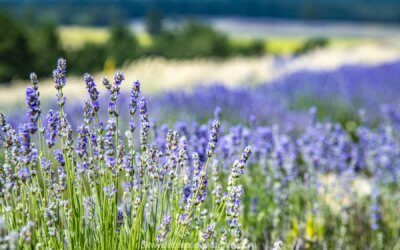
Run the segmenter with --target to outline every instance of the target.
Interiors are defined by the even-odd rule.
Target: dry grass
[[[267,75],[266,65],[270,64],[272,58],[237,58],[221,61],[209,59],[199,59],[187,61],[167,60],[159,58],[149,58],[140,60],[122,69],[126,75],[126,79],[130,82],[139,79],[143,84],[143,90],[147,93],[154,93],[167,90],[182,88],[188,89],[198,84],[211,84],[217,82],[223,83],[228,85],[257,83],[266,79]],[[12,106],[24,100],[24,90],[29,81],[24,82],[17,82],[12,87],[0,87],[0,107]],[[66,96],[70,99],[82,99],[86,94],[82,77],[68,76],[68,83],[64,90]],[[56,93],[51,79],[40,80],[40,90],[42,98],[52,98]],[[108,70],[95,75],[96,82],[100,85],[102,76],[106,76],[112,79],[114,70]],[[130,84],[125,84],[122,91],[128,91]],[[103,90],[101,86],[99,90]]]
[[[142,59],[122,69],[129,82],[139,79],[142,83],[145,93],[155,93],[175,89],[189,89],[200,84],[204,85],[209,84],[222,83],[228,86],[235,86],[250,85],[269,81],[298,70],[331,70],[347,64],[378,64],[400,59],[400,51],[399,47],[386,44],[368,44],[368,45],[353,47],[345,49],[324,49],[298,58],[282,57],[278,59],[273,57],[249,58],[234,58],[226,60],[198,59],[184,61],[155,58]],[[12,106],[24,100],[24,90],[29,81],[16,83],[10,87],[0,87],[0,108],[4,109],[8,106]],[[84,87],[82,77],[70,77],[64,92],[69,99],[76,99],[80,100],[86,96],[86,91]],[[55,92],[51,79],[42,79],[40,85],[41,94],[43,98],[54,98]],[[96,74],[95,79],[100,86],[101,77],[105,75],[112,79],[113,70],[109,70]],[[123,91],[128,91],[130,83],[124,85]]]

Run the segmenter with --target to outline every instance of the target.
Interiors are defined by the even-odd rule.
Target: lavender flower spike
[[[46,136],[46,143],[49,148],[53,147],[55,143],[56,138],[59,128],[59,116],[58,112],[54,112],[53,110],[49,110],[48,114],[46,116],[47,123]]]
[[[57,95],[57,101],[59,106],[62,107],[63,107],[66,101],[66,99],[63,94],[62,89],[66,84],[66,60],[62,58],[60,58],[59,60],[58,58],[56,69],[53,70],[53,76],[55,84],[55,87],[58,92]]]
[[[117,86],[121,85],[122,81],[125,80],[125,77],[123,73],[121,72],[116,72],[114,78],[115,83]]]
[[[166,216],[162,221],[161,225],[159,227],[159,231],[156,239],[157,243],[161,243],[165,241],[166,237],[170,230],[170,225],[172,220],[171,216]]]
[[[93,77],[90,74],[86,73],[84,75],[84,80],[87,91],[88,91],[92,106],[94,113],[98,113],[97,112],[99,109],[99,103],[98,101],[99,93],[97,89],[96,84],[94,81]]]
[[[137,103],[140,92],[140,83],[139,81],[135,81],[131,89],[130,96],[130,100],[129,111],[132,116],[136,113],[137,107]]]
[[[36,73],[32,72],[30,75],[30,79],[31,83],[36,91],[38,90],[38,81]]]
[[[211,131],[210,132],[209,141],[207,149],[207,155],[210,159],[213,155],[216,147],[216,145],[218,141],[218,133],[220,126],[220,122],[216,120],[215,120],[212,125]]]
[[[31,138],[29,132],[29,124],[21,124],[19,127],[19,139],[21,144],[20,153],[22,162],[27,165],[30,163],[31,159]]]
[[[27,88],[26,89],[26,103],[28,106],[28,110],[27,114],[30,121],[29,125],[29,129],[31,134],[35,133],[37,130],[37,123],[41,112],[40,107],[40,103],[38,97],[37,92],[34,87],[29,87]]]
[[[148,135],[150,127],[150,123],[148,118],[147,107],[147,100],[144,98],[142,98],[140,102],[140,109],[141,123],[140,140],[142,147],[143,151],[146,147],[148,139]]]
[[[53,76],[55,83],[55,88],[58,90],[62,89],[66,84],[66,60],[62,58],[58,59],[56,68],[53,71]]]

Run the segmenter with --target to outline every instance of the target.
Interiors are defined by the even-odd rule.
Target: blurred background
[[[87,72],[92,74],[100,92],[100,121],[108,121],[109,92],[101,85],[103,75],[112,80],[115,71],[123,71],[126,79],[121,88],[118,126],[123,132],[131,122],[128,108],[130,89],[135,80],[141,80],[142,95],[147,98],[154,144],[162,146],[170,127],[189,138],[189,145],[205,155],[208,135],[208,126],[214,118],[222,122],[221,165],[225,171],[243,145],[251,144],[254,149],[254,168],[249,169],[249,178],[244,180],[245,191],[244,228],[249,229],[249,238],[261,247],[281,238],[295,249],[400,249],[399,187],[400,171],[400,0],[0,0],[0,109],[14,127],[27,121],[25,88],[30,85],[29,73],[33,71],[38,74],[42,119],[51,109],[58,110],[52,72],[59,57],[67,58],[67,85],[62,90],[67,99],[64,109],[73,128],[81,125],[83,113],[82,100],[89,98],[82,74]],[[307,248],[297,247],[297,241],[304,237]]]
[[[231,87],[256,86],[289,81],[310,82],[315,81],[320,82],[334,81],[333,85],[351,80],[343,78],[343,67],[352,66],[368,74],[370,66],[379,71],[375,75],[383,75],[376,67],[396,62],[400,56],[400,2],[395,0],[339,0],[335,1],[319,0],[158,0],[101,0],[60,1],[42,0],[1,0],[0,5],[0,108],[5,109],[21,106],[30,71],[35,71],[40,78],[42,98],[53,97],[55,93],[51,81],[51,73],[57,58],[64,57],[68,60],[68,76],[70,81],[65,91],[69,98],[82,98],[84,92],[83,73],[89,72],[96,76],[98,83],[103,75],[111,77],[115,70],[123,70],[130,81],[141,79],[146,93],[154,94],[177,89],[190,90],[200,86],[215,84]],[[302,101],[293,100],[289,106],[308,108],[319,103],[313,98],[306,98],[301,94]],[[318,80],[311,80],[309,75],[293,79],[293,74],[318,71]],[[394,77],[398,75],[398,67],[396,63],[388,69]]]
[[[67,85],[62,90],[67,99],[64,109],[74,130],[83,120],[82,100],[89,98],[82,74],[88,72],[93,76],[100,92],[100,121],[108,121],[109,94],[102,84],[103,75],[113,80],[114,71],[123,71],[126,79],[121,88],[118,126],[123,132],[131,122],[128,109],[130,87],[135,80],[141,80],[142,95],[147,98],[152,132],[155,145],[163,145],[168,129],[173,127],[188,139],[191,150],[205,153],[208,137],[208,125],[214,119],[221,120],[223,137],[218,147],[224,175],[243,145],[252,144],[255,156],[247,178],[243,182],[245,190],[243,224],[251,241],[260,246],[268,246],[276,240],[282,240],[293,249],[400,249],[400,194],[399,189],[400,167],[400,0],[0,0],[0,109],[14,127],[27,121],[25,98],[25,88],[30,85],[29,73],[34,71],[38,74],[42,117],[51,109],[58,110],[52,72],[59,57],[67,58]],[[303,237],[308,248],[297,247],[297,241]]]

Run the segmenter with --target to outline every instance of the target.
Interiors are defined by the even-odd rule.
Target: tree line
[[[121,0],[117,1],[105,0],[77,0],[61,1],[35,0],[0,0],[0,7],[21,18],[27,18],[31,20],[50,20],[57,23],[87,25],[109,25],[114,23],[144,16],[151,10],[156,9],[162,12],[167,16],[184,16],[191,15],[224,16],[267,17],[274,18],[307,19],[321,19],[367,21],[400,22],[400,2],[395,0],[354,0],[350,1],[342,0],[335,1],[323,0],[229,0]]]
[[[151,38],[151,45],[145,46],[140,44],[134,32],[124,25],[115,25],[110,28],[110,35],[107,41],[101,44],[93,43],[87,43],[78,48],[65,49],[59,36],[56,25],[49,23],[29,24],[15,20],[7,15],[0,14],[0,60],[0,82],[8,82],[16,78],[26,78],[29,72],[33,70],[43,76],[47,76],[49,68],[53,66],[55,60],[60,57],[68,58],[70,72],[78,74],[84,73],[83,70],[92,72],[102,70],[107,62],[112,62],[114,66],[118,67],[142,57],[157,56],[168,58],[188,59],[196,57],[208,57],[225,58],[230,56],[241,55],[248,56],[261,55],[265,53],[265,41],[255,40],[245,44],[235,44],[224,34],[217,31],[210,26],[193,21],[186,21],[179,27],[172,29],[165,28],[161,18],[156,15],[150,16],[147,21],[147,28]]]

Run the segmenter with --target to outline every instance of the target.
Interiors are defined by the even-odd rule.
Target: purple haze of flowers
[[[400,90],[400,86],[396,80],[400,71],[400,61],[377,66],[347,66],[331,71],[300,71],[283,77],[273,82],[250,88],[238,88],[232,89],[221,86],[199,87],[190,92],[184,91],[174,91],[150,97],[148,101],[152,104],[149,110],[153,117],[157,117],[158,122],[191,121],[206,121],[212,118],[213,111],[222,119],[233,124],[240,123],[244,124],[261,125],[279,124],[280,128],[303,130],[313,117],[308,114],[308,109],[312,106],[317,106],[319,113],[324,112],[321,107],[329,110],[329,114],[339,112],[341,107],[356,115],[359,108],[368,109],[370,118],[379,118],[381,104],[394,104],[399,103],[397,94]],[[125,114],[132,108],[127,105],[132,97],[122,92],[117,102],[126,104],[120,106],[120,112]],[[8,116],[13,125],[25,122],[19,111]],[[71,114],[78,114],[82,111],[80,104],[71,104],[64,108]],[[106,96],[98,98],[100,105],[109,101]],[[128,126],[129,120],[124,122],[124,116],[120,116],[121,125]],[[110,91],[113,85],[105,79],[104,83]],[[74,127],[78,126],[77,119],[70,119]],[[46,108],[55,109],[55,105],[50,103]],[[116,104],[112,103],[110,108],[112,112]],[[120,81],[121,77],[116,77],[116,83]],[[134,83],[133,89],[140,83]]]
[[[136,216],[148,226],[154,234],[149,237],[160,244],[176,237],[176,227],[191,234],[187,229],[201,227],[195,238],[200,238],[205,248],[216,237],[228,233],[229,247],[234,248],[254,226],[255,239],[265,236],[266,229],[282,224],[291,226],[292,218],[285,218],[291,213],[298,190],[311,190],[300,194],[305,200],[305,208],[295,206],[302,215],[317,208],[324,199],[319,199],[319,177],[335,175],[340,179],[348,176],[352,180],[360,175],[382,189],[374,190],[365,206],[366,218],[370,220],[370,227],[364,227],[370,235],[387,230],[385,216],[387,191],[396,186],[400,177],[400,114],[396,107],[390,105],[382,111],[382,123],[375,126],[369,126],[367,113],[350,133],[341,124],[315,119],[320,109],[312,109],[300,131],[292,131],[283,125],[291,123],[287,112],[291,106],[281,100],[283,96],[297,96],[282,86],[263,86],[251,89],[228,89],[221,87],[204,88],[210,93],[170,93],[178,102],[165,103],[154,97],[154,103],[162,108],[148,109],[147,100],[140,96],[139,83],[133,83],[131,95],[117,99],[121,78],[117,77],[112,85],[105,80],[105,85],[111,92],[111,104],[124,107],[119,118],[115,113],[100,115],[98,125],[85,121],[83,126],[71,126],[67,120],[66,106],[60,113],[49,111],[46,121],[45,138],[48,146],[45,151],[40,151],[40,166],[36,160],[38,153],[35,148],[35,144],[42,149],[45,145],[30,133],[30,123],[22,123],[18,133],[13,130],[4,116],[0,114],[0,125],[4,135],[4,170],[0,175],[0,199],[11,197],[26,206],[33,200],[19,199],[17,192],[34,197],[39,210],[26,209],[28,216],[47,226],[50,238],[71,229],[66,222],[74,215],[82,222],[76,232],[91,235],[99,229],[98,235],[102,236],[102,222],[109,221],[106,236],[112,233],[108,228],[115,229],[120,236],[132,229],[130,222]],[[267,102],[282,104],[282,120],[277,124],[270,126],[255,116],[243,124],[225,127],[210,120],[215,109],[214,118],[226,118],[225,107],[232,110],[238,121],[255,111],[269,113],[265,98],[270,96]],[[165,115],[197,111],[210,107],[211,117],[207,117],[202,123],[194,121],[187,122],[183,121],[171,126],[163,125],[150,127],[149,113],[168,108],[175,109]],[[129,114],[136,114],[138,108],[141,121],[140,138],[133,135],[133,129],[124,134],[119,132],[128,128]],[[28,181],[35,173],[35,169],[42,171],[38,177],[43,178],[43,185],[36,186],[36,180]],[[35,230],[33,235],[38,239],[48,237],[40,230]],[[64,143],[53,149],[57,133]],[[78,207],[93,211],[80,214],[73,211]],[[60,238],[59,247],[74,243]],[[29,98],[34,99],[35,86],[28,93]],[[221,105],[222,93],[227,93],[226,103]],[[10,214],[22,215],[19,210],[10,209]],[[70,119],[82,122],[80,114]],[[88,118],[92,108],[88,107],[84,119]],[[100,122],[109,119],[105,129]],[[37,212],[44,211],[45,220]],[[132,234],[128,234],[119,239],[130,238]],[[211,106],[218,103],[222,110]],[[43,201],[40,197],[44,193],[48,194]],[[88,85],[92,86],[91,79],[87,76]],[[168,205],[157,206],[166,200]],[[128,143],[135,139],[141,143]],[[238,179],[246,172],[243,181]],[[227,175],[228,181],[220,180]],[[9,208],[0,206],[4,212]],[[92,216],[93,220],[83,218]]]

